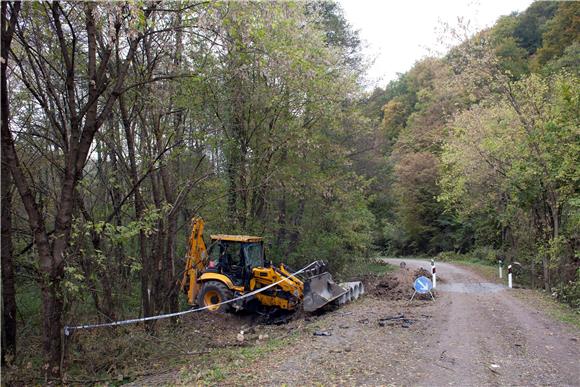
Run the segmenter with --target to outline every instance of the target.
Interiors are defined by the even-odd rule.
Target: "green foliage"
[[[451,251],[442,251],[435,256],[435,261],[448,262],[459,261],[465,259],[465,255]]]
[[[497,262],[500,255],[499,251],[488,246],[481,246],[475,248],[469,253],[474,259],[492,264]]]
[[[569,304],[570,306],[580,312],[580,268],[576,270],[576,277],[566,283],[561,283],[556,290],[556,294],[558,299],[565,303]]]
[[[494,262],[498,256],[521,262],[532,283],[538,279],[550,283],[571,281],[579,262],[575,254],[575,241],[578,237],[578,153],[579,106],[577,3],[535,2],[526,11],[503,17],[489,30],[480,32],[452,49],[445,58],[423,60],[386,87],[382,119],[387,157],[392,167],[388,172],[392,187],[381,200],[381,206],[371,207],[381,226],[376,243],[392,254],[441,253],[441,259],[468,259],[480,262]],[[452,30],[456,37],[473,35],[464,31]]]
[[[543,45],[538,51],[538,63],[542,65],[546,64],[550,59],[561,56],[565,49],[572,44],[580,42],[580,22],[578,15],[580,12],[580,4],[577,2],[563,2],[558,5],[557,10],[553,18],[546,23],[546,30],[543,35]]]
[[[186,252],[190,218],[198,214],[206,220],[205,234],[225,232],[263,235],[268,242],[268,259],[297,266],[319,259],[327,260],[333,273],[380,272],[389,268],[369,260],[375,249],[392,254],[437,254],[437,259],[491,264],[500,256],[521,262],[530,279],[556,289],[561,299],[578,307],[580,203],[580,140],[579,27],[577,2],[534,2],[526,11],[501,18],[493,27],[470,37],[441,58],[425,58],[384,88],[363,92],[365,62],[360,53],[360,40],[336,2],[215,2],[166,11],[180,3],[165,2],[148,16],[143,1],[123,6],[96,4],[99,49],[120,46],[110,58],[124,57],[126,47],[115,43],[146,32],[123,85],[123,101],[118,101],[98,132],[75,193],[75,207],[65,259],[60,298],[65,302],[65,320],[163,312],[176,307],[176,285]],[[46,7],[31,2],[23,7],[23,33],[34,35],[36,48],[43,58],[29,58],[11,75],[12,99],[11,120],[23,166],[34,165],[30,175],[47,226],[61,222],[49,216],[59,204],[63,155],[68,144],[61,131],[49,132],[53,120],[21,82],[26,74],[31,81],[41,73],[21,74],[30,59],[46,67],[47,86],[66,91],[65,77],[51,73],[61,67],[53,26],[46,23]],[[40,331],[38,286],[28,278],[47,280],[49,273],[41,273],[24,221],[21,202],[14,207],[15,247],[25,252],[17,257],[18,304],[29,331]],[[86,90],[86,44],[68,45],[80,69],[74,79],[76,90]],[[86,25],[83,8],[65,4],[69,21],[64,40],[72,42],[68,29]],[[111,86],[115,84],[120,61],[101,66],[106,55],[97,55],[97,65]],[[220,383],[228,373],[215,366],[206,379]],[[71,114],[58,98],[53,100],[59,115]],[[112,23],[118,15],[126,22],[118,33]],[[86,103],[87,93],[79,93],[79,104]],[[20,55],[21,45],[10,55]]]
[[[556,2],[542,1],[537,1],[530,6],[527,10],[517,17],[517,23],[514,29],[513,34],[521,47],[527,50],[530,54],[534,54],[542,45],[542,34],[546,21],[551,19],[559,6]]]
[[[485,247],[479,247],[467,253],[459,253],[451,251],[442,251],[433,258],[437,261],[446,262],[454,262],[488,267],[490,266],[497,265],[498,252],[496,250]]]

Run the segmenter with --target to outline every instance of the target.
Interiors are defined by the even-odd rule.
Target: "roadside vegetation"
[[[580,63],[580,2],[535,2],[523,13],[504,16],[488,31],[472,31],[461,26],[447,26],[441,34],[449,50],[436,57],[424,58],[385,87],[368,92],[360,39],[334,1],[278,2],[2,2],[2,325],[2,367],[31,384],[72,374],[123,380],[123,375],[109,359],[91,359],[91,346],[115,342],[104,331],[63,345],[63,326],[92,322],[104,322],[178,311],[185,306],[179,290],[192,215],[205,218],[207,233],[261,234],[267,242],[267,259],[298,267],[317,259],[325,260],[337,278],[376,273],[380,276],[393,268],[371,259],[379,253],[394,256],[437,256],[440,260],[469,258],[484,262],[518,262],[529,286],[543,289],[575,308],[580,308],[580,168]],[[121,330],[128,337],[161,337],[165,322]],[[210,378],[218,384],[226,371],[215,367]],[[146,344],[137,362],[149,363]],[[116,357],[134,350],[117,347]]]

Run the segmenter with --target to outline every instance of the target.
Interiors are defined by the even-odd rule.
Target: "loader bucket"
[[[335,300],[347,292],[346,290],[334,282],[330,273],[324,271],[324,273],[316,275],[308,279],[304,283],[303,309],[307,312],[312,312]]]

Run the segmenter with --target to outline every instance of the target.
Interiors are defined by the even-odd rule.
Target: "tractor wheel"
[[[233,298],[233,293],[224,283],[217,281],[209,281],[204,283],[198,296],[198,306],[203,307],[208,306],[208,310],[212,312],[219,312],[221,313],[231,311],[231,304],[216,305]]]

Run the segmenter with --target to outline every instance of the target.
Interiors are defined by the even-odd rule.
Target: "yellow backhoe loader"
[[[289,268],[283,264],[276,268],[265,260],[263,239],[259,237],[240,235],[211,235],[211,243],[208,251],[203,238],[204,222],[200,217],[193,217],[189,248],[184,275],[181,284],[182,291],[187,294],[189,304],[205,307],[212,311],[224,311],[263,308],[275,308],[285,310],[294,310],[301,305],[305,311],[310,312],[316,310],[333,301],[344,303],[353,298],[354,291],[350,286],[342,287],[334,282],[330,273],[326,272],[324,263],[320,261],[314,263],[305,271],[294,277]],[[285,279],[279,284],[245,298],[225,304],[221,302],[234,299]],[[361,285],[354,286],[360,290]]]

